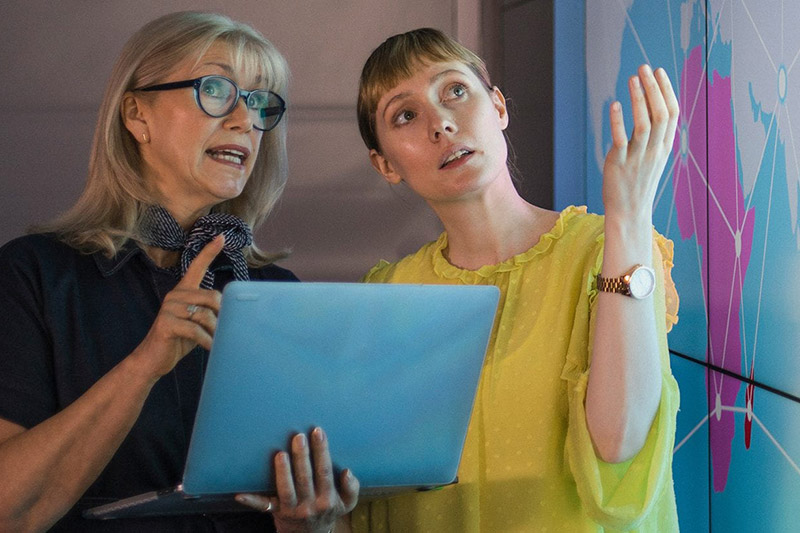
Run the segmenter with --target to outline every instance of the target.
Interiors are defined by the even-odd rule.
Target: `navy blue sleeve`
[[[52,360],[53,351],[44,313],[41,266],[35,247],[31,246],[32,237],[25,237],[11,241],[0,249],[0,338],[0,418],[30,428],[55,414],[57,407]]]

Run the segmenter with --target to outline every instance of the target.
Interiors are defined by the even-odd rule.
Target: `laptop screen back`
[[[350,468],[360,481],[362,489],[393,487],[425,487],[451,483],[455,478],[499,296],[497,287],[473,286],[328,283],[232,282],[226,287],[194,427],[182,488],[189,494],[248,492],[275,493],[272,460],[278,450],[288,450],[292,435],[320,426],[326,431],[335,470]]]

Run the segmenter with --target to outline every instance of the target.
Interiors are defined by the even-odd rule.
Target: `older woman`
[[[612,531],[616,530],[671,531],[678,528],[670,465],[679,392],[670,370],[665,331],[676,320],[677,296],[669,276],[672,244],[652,230],[652,206],[657,184],[671,150],[679,112],[667,74],[644,65],[629,83],[634,119],[633,137],[627,138],[618,101],[610,106],[613,146],[605,162],[603,192],[605,217],[588,214],[585,208],[570,207],[559,213],[528,204],[516,191],[507,165],[507,147],[503,132],[509,121],[504,95],[491,83],[482,59],[442,33],[431,29],[420,29],[389,38],[372,53],[362,72],[358,102],[359,125],[374,168],[391,184],[403,183],[428,202],[446,228],[438,240],[393,264],[382,262],[365,276],[368,282],[467,284],[493,284],[501,289],[501,300],[459,470],[459,483],[439,491],[405,495],[357,508],[353,518],[354,530],[436,532]]]
[[[88,506],[179,483],[205,366],[215,328],[221,288],[232,279],[296,280],[292,273],[277,266],[253,243],[251,228],[262,222],[280,195],[286,181],[285,106],[288,73],[283,57],[264,37],[250,27],[219,15],[187,12],[168,15],[147,24],[130,39],[114,67],[99,114],[86,188],[75,206],[41,233],[18,238],[0,249],[0,305],[7,318],[0,344],[0,531],[67,530],[71,531],[274,530],[272,516],[261,513],[102,522],[81,519],[80,511]],[[272,510],[278,531],[330,531],[336,519],[355,506],[359,482],[345,471],[337,489],[329,471],[330,458],[322,429],[293,438],[291,453],[281,452],[275,458],[278,498],[241,495],[240,502],[262,511]]]

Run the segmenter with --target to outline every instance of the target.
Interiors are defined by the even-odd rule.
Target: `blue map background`
[[[793,29],[800,16],[800,4],[780,0],[754,1],[587,0],[586,5],[586,192],[590,211],[601,212],[602,158],[610,146],[608,107],[615,98],[622,103],[629,133],[632,127],[627,81],[641,63],[665,67],[681,100],[683,121],[687,122],[698,97],[706,110],[730,108],[730,131],[722,131],[718,115],[690,117],[702,121],[706,135],[692,137],[684,130],[684,150],[679,141],[659,188],[654,219],[657,229],[675,242],[674,278],[681,298],[680,321],[669,335],[673,369],[682,391],[674,460],[676,490],[682,531],[800,531],[800,402],[800,314],[798,305],[800,262],[797,216],[800,130],[800,33]],[[710,219],[716,216],[734,224],[743,217],[736,203],[720,199],[737,196],[754,215],[750,242],[741,241],[741,247],[749,246],[749,260],[736,309],[708,288],[730,267],[714,249],[726,236]],[[691,211],[698,216],[695,234],[682,238],[678,219],[687,212],[675,193],[683,184],[675,182],[677,174],[707,181],[704,212]],[[699,49],[702,59],[701,85],[688,88],[682,75],[691,51]],[[725,331],[715,330],[731,346],[738,346],[735,361],[730,350],[721,359],[719,345],[709,350],[710,330],[724,324]],[[730,102],[720,102],[714,79],[730,83]],[[733,400],[714,403],[713,389],[724,382]],[[732,149],[709,146],[708,141],[728,135]],[[732,168],[720,176],[715,169]],[[748,384],[753,398],[748,402]]]

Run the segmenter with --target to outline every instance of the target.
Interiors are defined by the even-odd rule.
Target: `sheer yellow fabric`
[[[584,402],[590,360],[594,305],[597,292],[595,280],[602,263],[603,217],[586,213],[585,207],[569,207],[561,213],[557,223],[533,248],[502,263],[467,272],[448,263],[441,252],[447,247],[447,234],[393,265],[382,261],[364,277],[369,282],[463,284],[492,284],[501,288],[501,299],[459,469],[459,483],[436,491],[406,494],[358,505],[351,518],[354,532],[464,532],[605,531],[629,530],[662,532],[678,530],[671,469],[679,391],[670,370],[666,333],[677,320],[678,297],[671,279],[672,243],[654,231],[654,255],[659,282],[654,299],[662,362],[662,394],[660,406],[644,447],[632,460],[621,464],[607,464],[596,457],[585,422]]]

